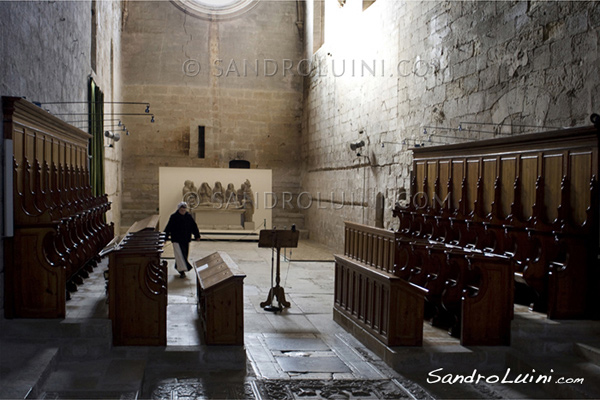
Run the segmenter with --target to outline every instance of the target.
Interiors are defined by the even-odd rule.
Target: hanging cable
[[[495,126],[499,128],[503,126],[510,127],[523,127],[527,128],[550,129],[564,129],[564,127],[555,127],[539,125],[535,125],[513,124],[506,124],[506,125],[501,123],[497,124],[496,123],[474,122],[459,122],[459,127],[461,127],[461,125],[482,125]]]
[[[32,103],[38,106],[38,107],[42,107],[42,105],[67,104],[93,104],[91,103],[98,104],[117,104],[138,105],[146,105],[145,113],[150,113],[150,103],[146,102],[100,102],[78,101],[73,101],[49,102],[45,102],[33,101]]]
[[[154,114],[136,113],[110,113],[113,115],[117,115],[138,116],[148,116],[152,117],[150,122],[154,123],[155,122],[155,118]],[[59,113],[55,114],[52,114],[56,116],[69,115],[89,115],[91,114],[89,113]],[[91,115],[94,115],[93,112]]]
[[[290,258],[287,259],[288,263],[286,274],[283,285],[281,286],[285,287],[286,285],[287,280],[289,273],[291,262],[292,250],[290,247]]]
[[[460,125],[458,128],[444,127],[440,127],[424,126],[423,129],[423,135],[432,134],[427,131],[427,129],[436,130],[458,131],[459,132],[470,132],[483,133],[493,135],[503,135],[497,133],[493,131],[486,131],[470,129],[463,129]],[[463,136],[456,136],[463,138],[472,140],[474,138]]]
[[[271,257],[271,283],[270,288],[271,290],[274,286],[274,252],[275,248],[273,247],[271,247],[272,252]]]

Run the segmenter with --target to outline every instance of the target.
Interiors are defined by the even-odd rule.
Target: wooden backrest
[[[395,254],[395,232],[351,222],[345,222],[344,255],[372,267],[392,274],[394,270]]]
[[[479,221],[495,221],[552,226],[554,230],[559,229],[597,231],[598,141],[598,131],[592,126],[469,143],[413,149],[414,157],[411,207],[425,213],[450,214]]]
[[[107,203],[106,199],[99,201],[92,197],[89,183],[88,152],[89,134],[65,122],[21,98],[3,97],[4,125],[4,137],[13,147],[13,158],[14,216],[16,225],[25,225],[51,221]]]

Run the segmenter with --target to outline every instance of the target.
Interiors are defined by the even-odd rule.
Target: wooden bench
[[[427,293],[427,290],[382,270],[363,264],[343,255],[335,255],[335,267],[334,320],[340,321],[344,317],[361,327],[388,346],[422,346],[424,297]]]
[[[244,345],[243,287],[243,281],[246,275],[241,272],[229,255],[223,252],[216,252],[193,263],[196,271],[198,309],[203,329],[203,342],[208,345]]]
[[[161,260],[164,244],[164,233],[145,229],[141,230],[133,229],[137,232],[130,231],[109,254],[108,284],[109,312],[109,317],[112,321],[113,341],[114,346],[166,346],[166,339],[167,278],[167,261]],[[133,226],[141,226],[138,222]]]
[[[513,286],[513,267],[509,258],[417,237],[354,223],[345,222],[346,242],[344,256],[336,256],[335,299],[334,313],[343,313],[345,317],[364,329],[387,345],[422,345],[422,325],[425,318],[431,319],[433,325],[448,329],[451,334],[461,338],[462,345],[508,345],[510,341],[510,324],[512,316]],[[396,247],[390,259],[387,242],[394,239]],[[481,310],[488,310],[482,317]],[[488,315],[495,316],[486,321]]]

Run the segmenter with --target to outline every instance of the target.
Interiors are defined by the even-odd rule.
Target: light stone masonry
[[[243,159],[250,161],[252,168],[273,169],[273,190],[291,191],[296,197],[300,190],[300,137],[302,106],[302,76],[293,76],[284,70],[284,62],[297,65],[301,57],[299,34],[295,24],[298,17],[295,2],[262,2],[250,11],[235,19],[212,22],[186,15],[170,2],[130,2],[130,14],[124,29],[124,46],[132,55],[124,63],[125,93],[140,93],[151,103],[155,119],[154,123],[131,117],[124,120],[132,133],[124,145],[124,193],[122,219],[123,226],[133,223],[140,214],[156,212],[158,205],[158,167],[163,166],[227,168],[230,160]],[[205,126],[205,159],[197,158],[199,125]],[[272,213],[275,221],[279,214],[287,216],[287,211],[277,207]],[[168,33],[145,27],[159,24],[164,30],[168,25]],[[158,53],[145,51],[154,47]],[[140,170],[148,171],[142,175],[137,175]]]
[[[29,101],[42,102],[42,108],[66,121],[82,121],[70,123],[87,132],[88,92],[88,81],[91,76],[105,95],[105,114],[121,112],[120,106],[109,103],[121,100],[121,32],[122,12],[121,3],[113,1],[95,1],[98,28],[96,34],[96,69],[92,69],[91,1],[62,2],[11,1],[0,3],[0,55],[2,70],[0,77],[0,96],[24,97]],[[121,194],[120,165],[121,153],[118,141],[113,148],[105,147],[105,190],[112,204],[107,220],[119,227]],[[4,290],[4,245],[0,242],[0,309],[3,308]],[[0,140],[0,152],[2,159],[0,166],[0,180],[4,178],[4,140]],[[4,212],[0,218],[0,231],[4,237]],[[0,208],[4,209],[4,196],[0,196]],[[4,139],[3,127],[0,127],[0,136]],[[109,146],[112,142],[105,138],[105,146]],[[4,182],[0,181],[0,187],[4,188]],[[64,104],[44,104],[61,102]]]
[[[349,73],[335,76],[329,71],[307,77],[304,109],[302,157],[303,163],[302,187],[305,191],[324,192],[333,185],[339,190],[367,192],[367,210],[355,204],[343,210],[307,209],[306,222],[312,238],[323,241],[333,247],[341,247],[344,219],[374,225],[375,194],[382,192],[386,198],[385,227],[394,227],[391,210],[398,194],[410,189],[411,146],[461,142],[453,138],[460,122],[481,122],[498,124],[504,133],[521,134],[533,131],[516,125],[569,126],[589,124],[589,114],[598,111],[599,62],[598,53],[598,2],[402,2],[378,0],[365,11],[355,8],[350,0],[340,9],[331,8],[325,18],[325,32],[336,31],[312,57],[315,63],[328,64],[343,49],[357,25],[363,27],[360,40],[352,43],[351,59],[371,59],[373,54],[394,62],[403,68],[391,68],[382,76],[351,77]],[[365,162],[357,164],[355,152],[350,150],[350,144],[362,139],[367,144],[360,151]],[[464,130],[460,135],[477,140],[494,136]],[[333,25],[341,19],[332,12],[353,20],[354,25]],[[438,127],[425,136],[423,131],[426,126]],[[486,131],[489,127],[470,125],[471,129]],[[342,179],[350,171],[356,172],[355,176]]]

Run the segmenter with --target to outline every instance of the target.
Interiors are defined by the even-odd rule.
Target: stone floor
[[[255,242],[192,242],[190,260],[197,260],[215,251],[225,251],[246,275],[244,282],[245,346],[206,346],[202,344],[195,294],[197,285],[191,275],[181,280],[169,260],[167,347],[112,346],[102,270],[107,266],[101,264],[71,298],[65,320],[0,320],[0,398],[99,399],[297,399],[508,398],[600,398],[600,324],[596,321],[551,321],[522,307],[517,307],[513,324],[513,344],[509,347],[465,348],[444,332],[424,324],[424,346],[417,348],[387,348],[365,334],[354,337],[333,320],[333,262],[297,261],[288,253],[281,261],[281,283],[292,306],[278,313],[264,311],[259,304],[265,301],[271,284],[272,250],[259,248]],[[478,382],[446,383],[450,378],[484,375]],[[494,383],[495,375],[519,381],[519,373],[527,383]],[[553,376],[550,383],[534,382],[540,374]],[[443,382],[431,383],[438,375],[445,378]],[[303,255],[295,259],[323,259]]]

